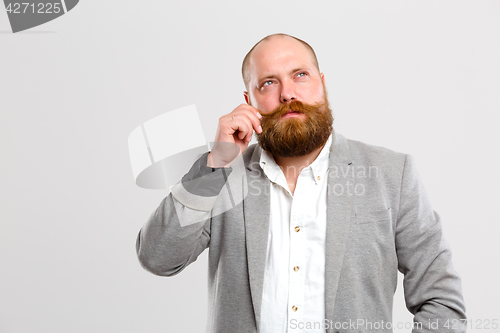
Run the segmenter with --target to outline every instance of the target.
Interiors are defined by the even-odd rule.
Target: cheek
[[[265,113],[269,113],[274,110],[280,105],[279,98],[273,97],[274,96],[265,95],[267,96],[262,96],[254,101],[256,102],[256,103],[254,107]]]
[[[309,96],[314,96],[314,102],[319,102],[319,103],[324,101],[325,94],[324,93],[323,87],[319,88],[321,89],[315,89],[310,91],[311,95]]]

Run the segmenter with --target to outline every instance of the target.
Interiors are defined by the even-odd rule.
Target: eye
[[[274,82],[271,80],[270,80],[263,82],[261,85],[261,89],[269,86],[273,84]]]
[[[297,74],[297,77],[303,77],[307,75],[307,73],[305,72],[301,72]]]

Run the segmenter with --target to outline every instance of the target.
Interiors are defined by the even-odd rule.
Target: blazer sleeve
[[[163,199],[158,208],[154,211],[140,231],[136,241],[136,251],[142,267],[154,274],[164,276],[172,276],[177,274],[194,261],[209,246],[210,238],[211,211],[217,197],[226,181],[231,169],[209,168],[206,163],[208,152],[196,161],[189,172],[183,177],[182,181],[173,187],[171,193]]]
[[[396,248],[398,260],[398,268],[404,275],[404,293],[407,308],[414,316],[415,325],[412,332],[455,332],[465,332],[466,325],[461,324],[466,318],[460,278],[453,268],[450,249],[443,236],[439,215],[433,211],[428,198],[415,168],[415,164],[412,157],[407,155],[405,161],[401,184],[401,192],[400,203],[396,225]]]

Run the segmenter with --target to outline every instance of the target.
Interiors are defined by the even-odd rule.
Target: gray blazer
[[[443,237],[439,216],[432,209],[410,156],[351,140],[334,133],[330,154],[327,205],[325,292],[326,318],[324,324],[328,332],[391,332],[393,297],[396,287],[398,270],[404,274],[404,292],[407,308],[414,315],[415,327],[412,332],[466,332],[459,319],[466,319],[460,279],[452,267],[450,251]],[[182,226],[178,215],[184,213],[173,205],[172,193],[181,203],[174,203],[179,207],[186,201],[204,200],[200,197],[185,190],[174,191],[165,198],[140,231],[136,243],[138,258],[144,268],[157,275],[173,276],[195,261],[200,253],[209,247],[209,308],[207,332],[259,332],[259,327],[270,212],[269,181],[258,164],[262,150],[257,144],[247,148],[243,156],[248,188],[242,201],[214,216],[203,221]],[[205,214],[218,203],[216,199],[203,209]],[[194,172],[204,167],[202,158],[193,167]]]

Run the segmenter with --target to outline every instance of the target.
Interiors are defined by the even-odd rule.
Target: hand
[[[230,113],[219,118],[218,128],[216,134],[214,146],[207,159],[207,165],[211,167],[221,167],[228,166],[239,154],[244,152],[252,138],[254,130],[258,133],[263,132],[260,125],[261,113],[255,108],[246,104],[241,104]]]

